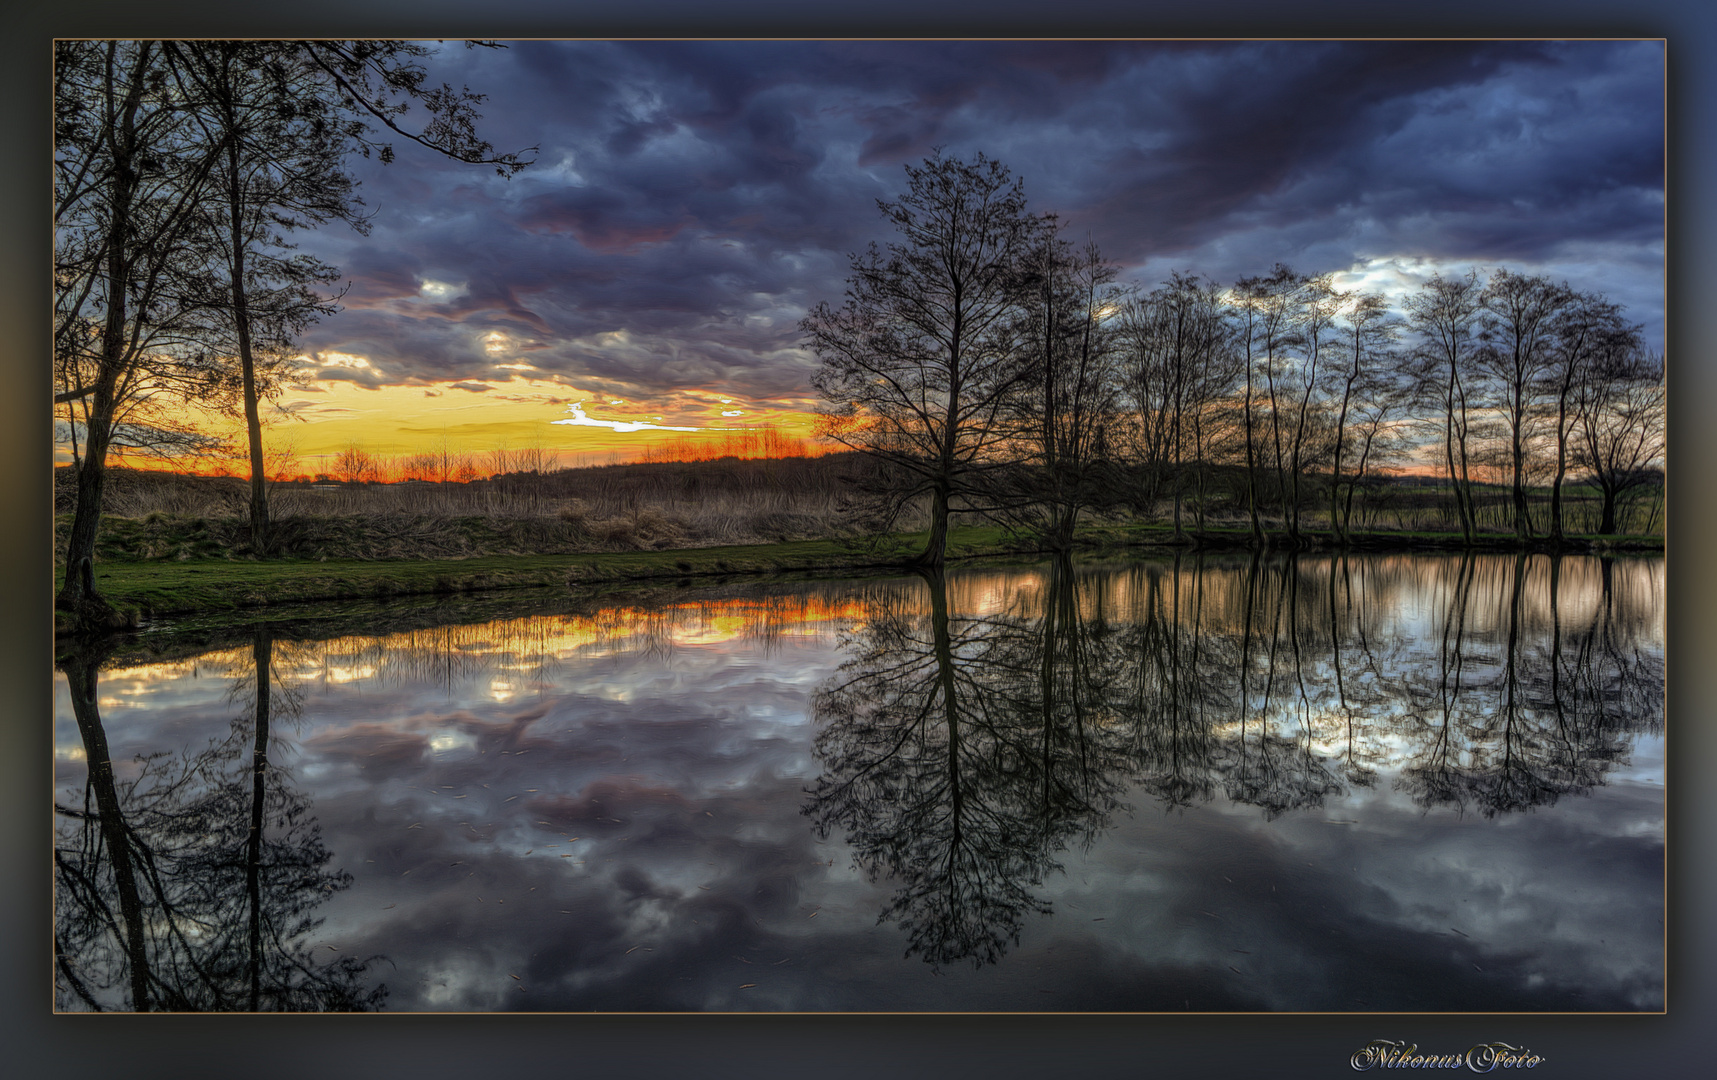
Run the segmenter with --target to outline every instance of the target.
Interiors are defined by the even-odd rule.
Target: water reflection
[[[252,646],[253,677],[235,684],[233,697],[240,711],[227,736],[194,753],[159,751],[115,768],[99,709],[99,668],[109,645],[79,647],[61,659],[88,769],[80,798],[56,803],[56,1005],[59,1009],[202,1011],[357,1011],[379,1008],[388,994],[384,985],[365,986],[371,960],[310,949],[304,939],[321,924],[314,911],[332,894],[350,886],[351,874],[326,869],[331,858],[307,798],[269,758],[272,724],[297,712],[296,694],[277,694],[270,672],[275,644],[267,631],[258,631]]]
[[[1064,560],[1053,569],[1043,618],[1033,621],[1001,617],[950,620],[946,583],[940,574],[926,576],[931,610],[925,619],[896,604],[880,605],[851,646],[856,654],[815,698],[814,711],[821,725],[814,751],[825,766],[806,809],[824,838],[838,828],[871,878],[885,873],[901,884],[882,917],[899,921],[908,938],[907,952],[934,962],[994,962],[1018,938],[1023,914],[1050,910],[1032,891],[1057,864],[1053,855],[1069,843],[1096,832],[1116,805],[1124,770],[1084,715],[1087,660],[1095,655],[1073,599],[1071,566]]]
[[[899,883],[881,918],[901,923],[908,951],[934,963],[994,963],[1019,939],[1022,915],[1052,909],[1035,891],[1070,844],[1090,844],[1132,789],[1173,810],[1225,797],[1275,818],[1375,784],[1381,770],[1423,807],[1473,808],[1486,817],[1548,805],[1601,784],[1639,735],[1662,725],[1663,659],[1650,644],[1651,612],[1617,594],[1611,560],[1459,557],[1445,560],[1264,559],[1256,555],[1240,567],[1192,558],[1079,578],[1065,558],[1051,566],[1040,591],[951,617],[947,581],[926,576],[927,607],[894,601],[845,643],[849,658],[814,700],[817,756],[824,766],[805,809],[823,836],[840,830],[869,876]]]
[[[451,624],[429,604],[365,616],[366,633],[288,629],[222,638],[157,634],[64,656],[57,722],[57,1006],[63,1009],[717,1010],[1652,1009],[1662,1007],[1662,561],[1488,557],[1227,558],[1188,556],[1175,561],[954,572],[941,577],[665,590],[618,599],[547,597],[527,609]]]

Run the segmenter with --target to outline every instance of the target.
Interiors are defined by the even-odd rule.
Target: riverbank
[[[495,555],[456,559],[342,560],[260,560],[212,558],[100,562],[94,567],[97,591],[133,624],[156,619],[345,600],[374,600],[537,588],[589,586],[621,581],[656,581],[812,571],[859,571],[901,566],[913,551],[906,540],[876,544],[824,540],[650,551],[531,555]],[[950,559],[1005,553],[1015,548],[999,528],[956,529],[948,547]],[[71,627],[57,623],[57,632],[68,632]]]
[[[205,616],[324,602],[454,595],[518,589],[580,587],[627,581],[654,582],[807,572],[871,572],[900,568],[923,545],[921,536],[899,536],[877,541],[817,540],[646,551],[484,555],[471,558],[346,560],[202,558],[105,560],[95,566],[96,589],[132,624],[193,615]],[[1168,526],[1108,524],[1081,529],[1080,548],[1091,553],[1153,551],[1243,552],[1252,549],[1253,537],[1245,528],[1213,529],[1177,537]],[[1041,553],[1036,544],[994,526],[965,526],[950,530],[949,560]],[[1345,550],[1372,552],[1460,551],[1468,548],[1457,533],[1363,533],[1350,536]],[[1573,537],[1561,545],[1565,553],[1661,553],[1661,537]],[[1293,549],[1321,553],[1342,549],[1330,533],[1304,532]],[[1483,536],[1470,549],[1489,553],[1525,551],[1513,536]],[[1271,549],[1288,548],[1287,537],[1269,536]],[[74,629],[62,619],[55,624],[58,634]]]

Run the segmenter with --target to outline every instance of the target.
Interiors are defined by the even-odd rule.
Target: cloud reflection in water
[[[275,731],[274,765],[300,792],[349,888],[328,891],[310,944],[385,959],[364,976],[387,986],[389,1010],[1648,1009],[1662,1008],[1661,562],[1452,557],[1148,563],[713,592],[702,599],[275,645],[273,679],[301,704]],[[242,714],[231,689],[256,677],[251,648],[104,668],[99,693],[117,774],[137,753],[178,753],[229,732]],[[950,773],[947,725],[903,672],[957,683],[967,738]],[[64,682],[58,696],[60,802],[78,803],[85,774]],[[962,784],[964,830],[951,848],[948,778]],[[836,810],[830,792],[862,772],[861,797]],[[938,866],[953,853],[964,876],[954,894]],[[891,734],[913,767],[889,772]],[[959,898],[952,934],[934,902]]]

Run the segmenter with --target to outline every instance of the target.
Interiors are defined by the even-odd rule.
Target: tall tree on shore
[[[371,122],[455,160],[492,165],[505,177],[529,164],[518,154],[499,154],[476,134],[478,94],[428,86],[419,60],[428,49],[404,42],[212,42],[168,43],[183,92],[204,102],[198,116],[208,138],[225,144],[226,155],[215,175],[217,231],[223,250],[226,304],[241,372],[250,464],[252,545],[266,552],[269,522],[259,402],[265,392],[252,339],[274,342],[277,354],[308,321],[335,310],[332,298],[320,294],[338,278],[338,270],[308,256],[292,254],[285,233],[341,220],[363,234],[369,230],[345,159],[354,150],[392,160],[392,145],[373,138]],[[421,133],[406,129],[399,120],[414,97],[426,105],[431,118]]]
[[[1601,492],[1601,517],[1596,531],[1608,535],[1619,531],[1618,506],[1625,493],[1656,480],[1664,452],[1666,391],[1662,357],[1648,354],[1633,340],[1609,338],[1603,341],[1579,387],[1578,425],[1573,452],[1574,462],[1584,469]]]
[[[1469,400],[1482,284],[1476,272],[1457,278],[1434,277],[1405,301],[1407,325],[1418,335],[1417,353],[1420,385],[1441,396],[1444,460],[1464,541],[1471,545],[1476,529],[1476,514],[1471,489],[1469,442],[1472,407]]]
[[[230,330],[228,349],[238,360],[249,456],[251,547],[261,554],[269,549],[269,519],[260,405],[277,381],[259,367],[283,367],[294,336],[311,320],[336,308],[321,291],[337,280],[338,270],[310,257],[293,254],[283,232],[339,218],[363,228],[353,178],[342,169],[347,139],[318,91],[318,71],[299,54],[277,42],[165,42],[180,93],[202,105],[194,114],[208,141],[224,145],[224,157],[214,171],[206,207],[213,244],[209,303]]]
[[[1268,314],[1270,290],[1264,278],[1248,277],[1237,282],[1229,292],[1227,301],[1236,321],[1236,344],[1241,356],[1245,386],[1242,407],[1242,435],[1244,442],[1248,516],[1255,545],[1262,546],[1264,537],[1259,508],[1258,474],[1260,468],[1257,440],[1255,377],[1257,373],[1258,354],[1268,355],[1267,335],[1270,325]]]
[[[1527,452],[1538,394],[1551,359],[1557,321],[1576,297],[1566,285],[1557,284],[1546,278],[1499,270],[1480,294],[1482,347],[1475,354],[1507,431],[1514,528],[1518,539],[1527,540],[1532,534],[1526,490]]]
[[[258,42],[245,43],[63,42],[56,48],[55,267],[55,404],[82,402],[83,424],[77,499],[68,547],[66,579],[55,604],[83,625],[111,624],[117,616],[95,593],[93,564],[108,455],[126,409],[152,394],[241,393],[251,442],[253,532],[266,537],[258,400],[267,388],[257,341],[279,342],[322,305],[313,287],[331,280],[329,269],[311,261],[282,257],[279,231],[352,215],[351,182],[338,163],[351,150],[391,161],[392,147],[374,135],[374,124],[459,160],[492,165],[505,176],[528,164],[516,154],[497,154],[475,134],[477,94],[429,85],[419,62],[429,49],[404,42]],[[413,100],[424,105],[430,117],[420,132],[409,131],[400,120]],[[218,361],[228,345],[239,358],[237,374]]]
[[[1284,512],[1290,538],[1298,539],[1301,502],[1300,479],[1312,453],[1313,441],[1310,436],[1314,414],[1318,411],[1317,395],[1324,378],[1324,353],[1334,335],[1336,317],[1343,302],[1333,287],[1331,276],[1326,274],[1303,279],[1295,294],[1293,314],[1296,341],[1299,347],[1299,364],[1291,382],[1299,391],[1299,401],[1295,407],[1294,428],[1290,442],[1289,487],[1284,496]]]
[[[1550,533],[1556,542],[1564,540],[1564,487],[1581,410],[1583,387],[1603,372],[1596,366],[1601,359],[1639,351],[1638,328],[1623,321],[1619,306],[1601,296],[1577,293],[1555,322],[1544,379],[1544,395],[1552,401],[1556,455],[1551,504]]]
[[[1175,534],[1183,532],[1182,510],[1189,462],[1198,480],[1198,494],[1202,497],[1207,412],[1231,390],[1240,373],[1222,290],[1193,274],[1176,272],[1158,288],[1125,307],[1124,314],[1126,346],[1122,367],[1124,385],[1134,413],[1135,440],[1152,478],[1146,493],[1148,499],[1157,495],[1159,475],[1166,474],[1171,482]],[[1202,499],[1195,503],[1202,522]]]
[[[109,450],[125,410],[141,399],[163,392],[195,395],[211,376],[206,354],[191,342],[202,307],[190,282],[196,271],[197,230],[205,223],[199,209],[225,146],[202,138],[187,104],[171,91],[161,48],[154,42],[65,42],[55,46],[55,367],[60,377],[55,404],[78,401],[83,413],[83,435],[65,576],[55,604],[82,625],[111,625],[117,616],[94,590],[93,563]]]
[[[1118,317],[1123,296],[1113,283],[1118,271],[1091,242],[1080,248],[1061,238],[1052,221],[1022,264],[1029,287],[1022,301],[1021,345],[1032,365],[1031,376],[1021,382],[1013,406],[1030,448],[1027,464],[1012,475],[1023,505],[1009,515],[1035,531],[1053,551],[1069,551],[1080,512],[1110,501],[1115,487],[1109,464],[1111,426],[1117,409]]]
[[[1285,387],[1281,385],[1292,350],[1299,342],[1296,320],[1300,293],[1306,279],[1283,264],[1277,264],[1271,274],[1262,279],[1253,279],[1263,353],[1261,357],[1269,406],[1271,444],[1278,496],[1281,501],[1284,525],[1289,521],[1287,463],[1282,444]]]
[[[1343,338],[1340,363],[1329,368],[1335,388],[1332,396],[1338,401],[1330,475],[1330,524],[1339,541],[1346,543],[1346,520],[1340,513],[1342,473],[1350,413],[1355,409],[1356,399],[1379,394],[1382,389],[1377,370],[1378,361],[1396,337],[1396,324],[1390,320],[1387,302],[1380,294],[1356,293],[1340,296],[1338,319]],[[1364,447],[1369,452],[1369,440]]]
[[[989,509],[994,501],[985,482],[1006,464],[1003,453],[1019,436],[1006,406],[1032,368],[1017,342],[1022,285],[1021,263],[1047,226],[1027,213],[1022,186],[1003,165],[980,154],[971,164],[936,152],[920,166],[906,166],[908,189],[896,202],[877,201],[881,213],[900,235],[884,249],[873,244],[852,262],[845,304],[839,310],[820,303],[801,323],[806,343],[821,361],[812,383],[828,404],[821,427],[824,436],[879,459],[899,481],[890,493],[890,521],[909,503],[923,496],[930,500],[931,525],[928,541],[914,562],[930,568],[943,565],[952,508]]]

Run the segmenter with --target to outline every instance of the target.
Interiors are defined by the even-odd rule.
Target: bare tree
[[[1574,300],[1574,292],[1545,278],[1498,270],[1480,295],[1483,346],[1475,354],[1507,432],[1514,530],[1522,541],[1532,536],[1526,491],[1527,451],[1536,400],[1550,361],[1557,319]]]
[[[1419,392],[1419,386],[1410,372],[1403,372],[1395,362],[1396,353],[1385,353],[1382,362],[1363,378],[1350,409],[1346,430],[1352,433],[1355,450],[1352,470],[1348,476],[1343,504],[1341,533],[1345,536],[1350,529],[1356,490],[1366,486],[1373,466],[1394,460],[1412,443],[1407,433],[1410,405]]]
[[[333,468],[336,477],[349,483],[372,483],[380,478],[380,462],[360,447],[354,445],[346,448],[336,457]]]
[[[1022,346],[1034,365],[1031,377],[1020,382],[1014,405],[1031,451],[1012,479],[1021,503],[1011,516],[1036,530],[1055,552],[1069,551],[1080,512],[1112,501],[1114,488],[1109,429],[1117,412],[1120,291],[1113,285],[1118,269],[1102,257],[1094,242],[1077,249],[1051,229],[1044,232],[1025,263],[1025,273],[1032,286],[1023,315]]]
[[[1638,349],[1636,340],[1625,343],[1612,341],[1595,356],[1579,389],[1578,426],[1573,457],[1600,489],[1602,507],[1597,532],[1608,535],[1618,532],[1618,505],[1622,495],[1657,478],[1665,447],[1665,411],[1666,397],[1662,359]]]
[[[1476,529],[1476,513],[1471,492],[1469,441],[1472,424],[1469,397],[1482,285],[1475,271],[1459,279],[1436,276],[1405,301],[1407,323],[1416,334],[1420,387],[1437,392],[1442,399],[1443,443],[1446,471],[1453,492],[1463,539],[1471,545]]]
[[[1360,401],[1382,390],[1376,367],[1397,335],[1397,324],[1390,320],[1387,301],[1378,293],[1335,294],[1340,304],[1337,317],[1345,336],[1341,365],[1329,368],[1336,389],[1334,395],[1338,399],[1333,452],[1331,458],[1329,497],[1331,527],[1341,542],[1346,542],[1345,516],[1339,514],[1342,472],[1350,412],[1356,406],[1356,394]],[[1369,438],[1361,455],[1362,463],[1371,446]]]
[[[350,151],[378,149],[385,161],[391,158],[391,145],[372,141],[370,121],[457,160],[492,164],[505,177],[529,164],[515,154],[499,155],[475,133],[477,94],[428,87],[419,59],[427,49],[402,42],[220,42],[168,43],[187,96],[202,96],[205,132],[225,145],[225,159],[216,173],[228,306],[242,378],[250,455],[252,544],[261,552],[267,549],[268,518],[259,401],[268,390],[260,380],[252,339],[262,332],[278,353],[307,322],[335,310],[334,299],[318,293],[339,277],[336,269],[304,255],[292,255],[282,233],[340,220],[367,234],[354,179],[343,166]],[[412,99],[421,100],[432,116],[421,134],[404,129],[398,120]]]
[[[342,167],[348,141],[335,116],[338,106],[323,97],[320,74],[294,47],[279,42],[165,42],[178,91],[201,106],[194,114],[206,140],[224,145],[224,155],[211,180],[211,195],[205,208],[214,243],[208,304],[224,316],[240,371],[249,460],[251,545],[258,552],[267,552],[269,519],[260,405],[289,372],[292,340],[311,320],[336,310],[333,298],[322,294],[338,278],[338,270],[306,255],[292,255],[283,233],[339,218],[364,229],[353,179]]]
[[[1126,306],[1124,320],[1126,347],[1123,363],[1123,382],[1134,413],[1135,447],[1151,478],[1146,497],[1153,500],[1159,491],[1160,476],[1166,473],[1171,482],[1175,534],[1183,532],[1182,512],[1188,457],[1193,463],[1201,493],[1206,411],[1237,382],[1240,372],[1221,289],[1195,275],[1176,272],[1158,289]],[[1202,521],[1202,499],[1197,510]]]
[[[196,270],[194,232],[204,221],[198,210],[225,145],[203,139],[185,103],[169,90],[160,49],[153,42],[67,42],[56,44],[55,265],[55,366],[61,377],[55,403],[81,402],[83,435],[65,578],[55,604],[82,625],[112,625],[118,616],[95,592],[93,564],[109,451],[123,411],[140,400],[165,393],[198,394],[219,377],[194,339],[200,308],[185,280]]]
[[[1583,398],[1596,399],[1592,380],[1604,374],[1599,365],[1608,358],[1634,353],[1638,351],[1638,328],[1623,322],[1619,306],[1598,295],[1577,294],[1556,320],[1544,377],[1544,395],[1553,401],[1556,460],[1552,491],[1550,527],[1552,537],[1560,543],[1564,536],[1563,491]]]
[[[1296,319],[1299,292],[1305,279],[1284,265],[1278,263],[1269,276],[1261,279],[1249,279],[1241,284],[1247,289],[1256,314],[1262,354],[1260,358],[1264,372],[1269,408],[1270,431],[1278,494],[1283,503],[1283,516],[1285,525],[1289,517],[1286,504],[1289,486],[1282,442],[1283,407],[1278,391],[1279,376],[1284,372],[1293,348],[1299,343]]]
[[[1290,440],[1289,485],[1284,495],[1284,512],[1290,539],[1299,536],[1300,478],[1310,455],[1313,413],[1319,408],[1315,397],[1320,386],[1320,370],[1326,345],[1333,333],[1335,318],[1341,306],[1341,299],[1333,288],[1330,274],[1303,278],[1293,297],[1294,342],[1299,346],[1299,363],[1290,378],[1290,385],[1299,389],[1299,400],[1295,408],[1293,435]]]
[[[1227,300],[1236,318],[1236,342],[1242,356],[1245,386],[1242,413],[1248,512],[1255,544],[1263,544],[1263,530],[1259,512],[1258,472],[1261,466],[1258,459],[1255,380],[1259,350],[1264,357],[1269,357],[1272,346],[1271,334],[1275,326],[1272,315],[1270,279],[1250,277],[1241,279],[1229,292]],[[1278,272],[1285,272],[1285,268],[1278,266]]]
[[[812,383],[828,403],[821,430],[826,437],[879,459],[894,478],[888,524],[909,501],[929,496],[931,533],[915,563],[931,567],[943,565],[951,508],[988,509],[985,481],[1000,467],[1019,434],[1008,422],[1007,403],[1030,370],[1015,341],[1021,289],[1020,264],[1045,226],[1027,213],[1022,188],[1004,166],[981,155],[970,164],[937,152],[920,167],[907,166],[908,189],[898,201],[877,203],[901,239],[853,258],[846,303],[838,310],[820,303],[801,324],[807,343],[821,361]]]

